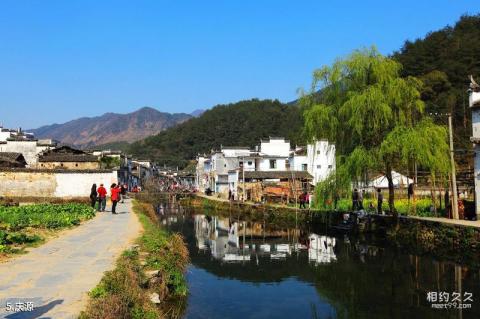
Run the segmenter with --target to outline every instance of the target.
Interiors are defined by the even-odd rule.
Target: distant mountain
[[[198,117],[202,115],[206,110],[202,109],[197,109],[190,113],[190,115],[192,115],[194,117]]]
[[[226,146],[247,146],[252,147],[259,143],[260,139],[275,136],[285,137],[291,141],[292,145],[302,143],[301,134],[303,125],[301,109],[296,106],[283,104],[277,100],[263,100],[253,99],[226,105],[218,105],[206,111],[200,116],[140,141],[131,144],[127,151],[135,156],[149,158],[158,162],[163,165],[184,167],[199,153],[209,152],[213,149],[219,149],[221,145]]]
[[[134,112],[126,114],[109,113],[96,117],[86,117],[73,120],[63,124],[55,124],[41,127],[37,129],[29,130],[35,134],[38,138],[52,138],[61,141],[62,143],[74,145],[80,147],[89,147],[120,142],[132,142],[137,141],[160,132],[192,118],[192,114],[178,113],[173,114],[161,112],[155,109],[148,107],[144,107]]]

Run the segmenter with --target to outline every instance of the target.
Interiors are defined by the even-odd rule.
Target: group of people
[[[104,186],[104,184],[99,184],[101,185],[97,188],[97,184],[93,184],[91,188],[90,198],[91,202],[91,206],[94,208],[98,201],[98,206],[97,211],[104,212],[106,208],[107,190]],[[110,196],[112,204],[112,214],[117,214],[116,209],[117,204],[120,200],[123,203],[127,193],[127,185],[121,185],[113,183],[110,188]]]
[[[365,208],[363,202],[366,193],[365,189],[360,192],[355,188],[352,195],[352,209],[353,211],[357,211],[364,210]],[[383,207],[382,209],[383,203],[383,195],[381,191],[381,189],[377,189],[377,211],[380,215],[382,213]],[[369,210],[373,210],[375,209],[373,205],[374,204],[370,202]]]

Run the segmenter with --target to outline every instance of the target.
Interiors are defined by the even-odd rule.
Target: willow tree
[[[337,171],[340,167],[343,175],[346,171],[352,181],[365,176],[368,171],[382,172],[388,180],[389,192],[389,210],[396,214],[394,206],[394,187],[392,175],[392,169],[403,167],[413,161],[435,173],[448,171],[448,149],[446,128],[435,124],[424,116],[424,104],[420,98],[421,81],[413,77],[400,77],[401,65],[392,59],[381,55],[374,47],[355,51],[344,59],[340,59],[330,66],[325,66],[314,72],[311,90],[308,94],[303,94],[301,102],[305,108],[304,115],[306,137],[310,139],[325,138],[336,144],[337,156]]]

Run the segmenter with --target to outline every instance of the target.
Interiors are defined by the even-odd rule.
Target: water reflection
[[[172,230],[183,234],[189,247],[192,265],[188,273],[190,292],[186,314],[188,318],[394,318],[480,318],[480,313],[477,300],[480,296],[480,270],[446,262],[439,261],[427,256],[419,256],[402,251],[376,238],[339,236],[330,233],[323,227],[304,226],[299,229],[281,227],[264,220],[250,220],[228,214],[222,216],[212,215],[202,211],[186,211],[181,208],[164,206],[158,210],[164,224]],[[474,301],[471,309],[433,309],[426,295],[431,292],[473,292]]]

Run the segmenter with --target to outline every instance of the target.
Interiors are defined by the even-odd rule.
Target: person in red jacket
[[[112,184],[111,187],[111,192],[112,210],[112,214],[116,214],[116,207],[118,202],[120,198],[120,194],[121,190],[119,186],[120,185]]]
[[[100,211],[104,212],[106,207],[106,201],[107,191],[102,183],[100,185],[97,190],[98,196],[98,200],[99,204],[98,207],[98,211]]]

